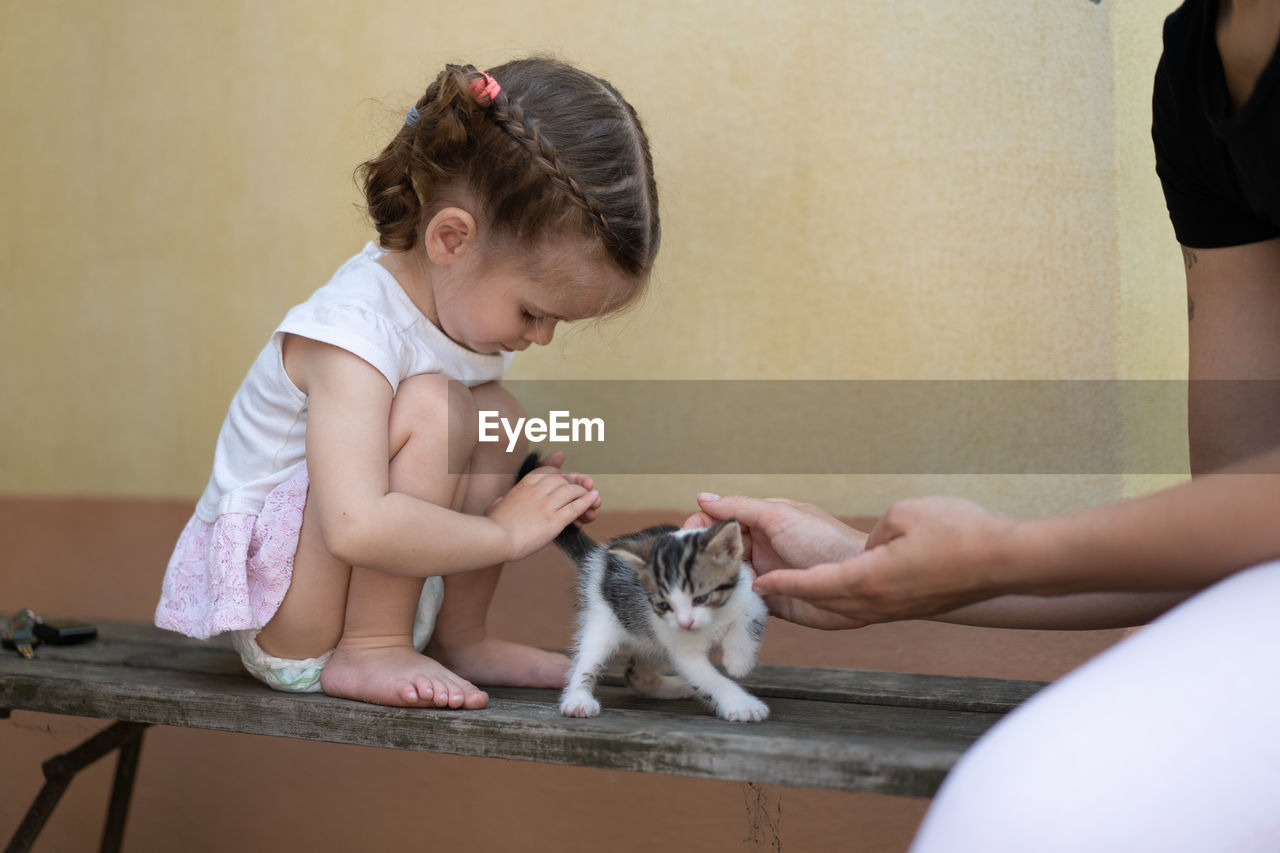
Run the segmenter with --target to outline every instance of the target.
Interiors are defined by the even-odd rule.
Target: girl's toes
[[[440,678],[432,678],[430,681],[433,691],[433,705],[438,708],[445,708],[451,706],[451,688],[447,680]]]
[[[419,704],[421,696],[420,692],[413,683],[407,682],[398,688],[397,692],[401,699],[408,705],[415,705]]]
[[[462,686],[455,681],[451,680],[446,683],[446,687],[448,699],[448,707],[455,709],[462,708],[464,692]]]
[[[417,676],[413,681],[413,690],[417,695],[417,699],[412,703],[421,708],[429,708],[435,704],[435,685],[431,684],[431,679],[422,678],[422,676]]]
[[[470,710],[477,710],[487,707],[488,701],[488,694],[474,686],[467,684],[461,707]]]

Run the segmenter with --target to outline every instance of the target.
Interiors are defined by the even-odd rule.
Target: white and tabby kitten
[[[572,525],[555,540],[579,567],[579,620],[573,663],[560,703],[562,715],[587,718],[601,712],[593,691],[602,668],[621,645],[632,654],[625,673],[626,683],[640,695],[662,698],[698,697],[723,719],[734,721],[760,721],[769,715],[768,707],[718,670],[709,659],[712,652],[722,648],[725,671],[737,678],[753,670],[767,619],[766,605],[751,589],[753,574],[743,563],[740,525],[732,519],[704,529],[682,530],[664,524],[597,544]]]
[[[617,649],[624,644],[632,656],[625,672],[628,685],[639,694],[659,698],[699,697],[723,720],[758,721],[766,719],[770,709],[721,672],[711,663],[710,654],[721,648],[724,668],[733,677],[743,677],[754,668],[768,615],[764,601],[751,589],[753,574],[742,560],[743,546],[740,525],[731,519],[705,529],[681,530],[671,525],[659,525],[598,544],[572,524],[556,538],[557,545],[572,558],[579,570],[579,612],[573,664],[559,705],[562,715],[574,717],[598,716],[602,707],[592,694],[601,671]],[[537,455],[528,457],[519,476],[537,467]]]

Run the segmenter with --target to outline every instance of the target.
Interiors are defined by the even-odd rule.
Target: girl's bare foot
[[[570,663],[569,659],[561,654],[487,637],[450,640],[437,636],[427,645],[427,653],[462,676],[482,685],[560,689],[564,686]]]
[[[481,709],[488,705],[488,695],[440,663],[415,651],[407,638],[363,638],[355,640],[344,637],[322,671],[320,683],[326,695],[384,705],[404,707]]]

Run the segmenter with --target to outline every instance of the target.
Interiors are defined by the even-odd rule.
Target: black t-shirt
[[[1157,168],[1178,242],[1192,248],[1212,248],[1245,244],[1280,236],[1280,49],[1276,50],[1257,82],[1254,92],[1240,111],[1234,115],[1216,42],[1217,0],[1186,0],[1164,23],[1164,52],[1156,72],[1153,100],[1153,134]]]

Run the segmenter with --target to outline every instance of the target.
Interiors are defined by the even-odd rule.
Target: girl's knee
[[[518,399],[508,390],[497,382],[490,382],[475,386],[470,390],[478,410],[483,411],[496,411],[499,417],[504,418],[513,423],[518,419],[525,417],[526,413]]]
[[[401,447],[414,435],[424,435],[437,440],[447,440],[450,447],[475,447],[478,437],[476,401],[471,392],[462,382],[440,374],[420,374],[402,381],[392,402],[390,422],[393,451]]]
[[[529,451],[528,441],[521,429],[513,444],[504,429],[498,441],[478,442],[475,469],[477,473],[496,473],[506,475],[514,474]],[[496,418],[498,423],[514,425],[526,417],[526,411],[517,398],[501,385],[495,382],[489,382],[470,389],[477,409],[477,417],[486,412],[491,424]]]

